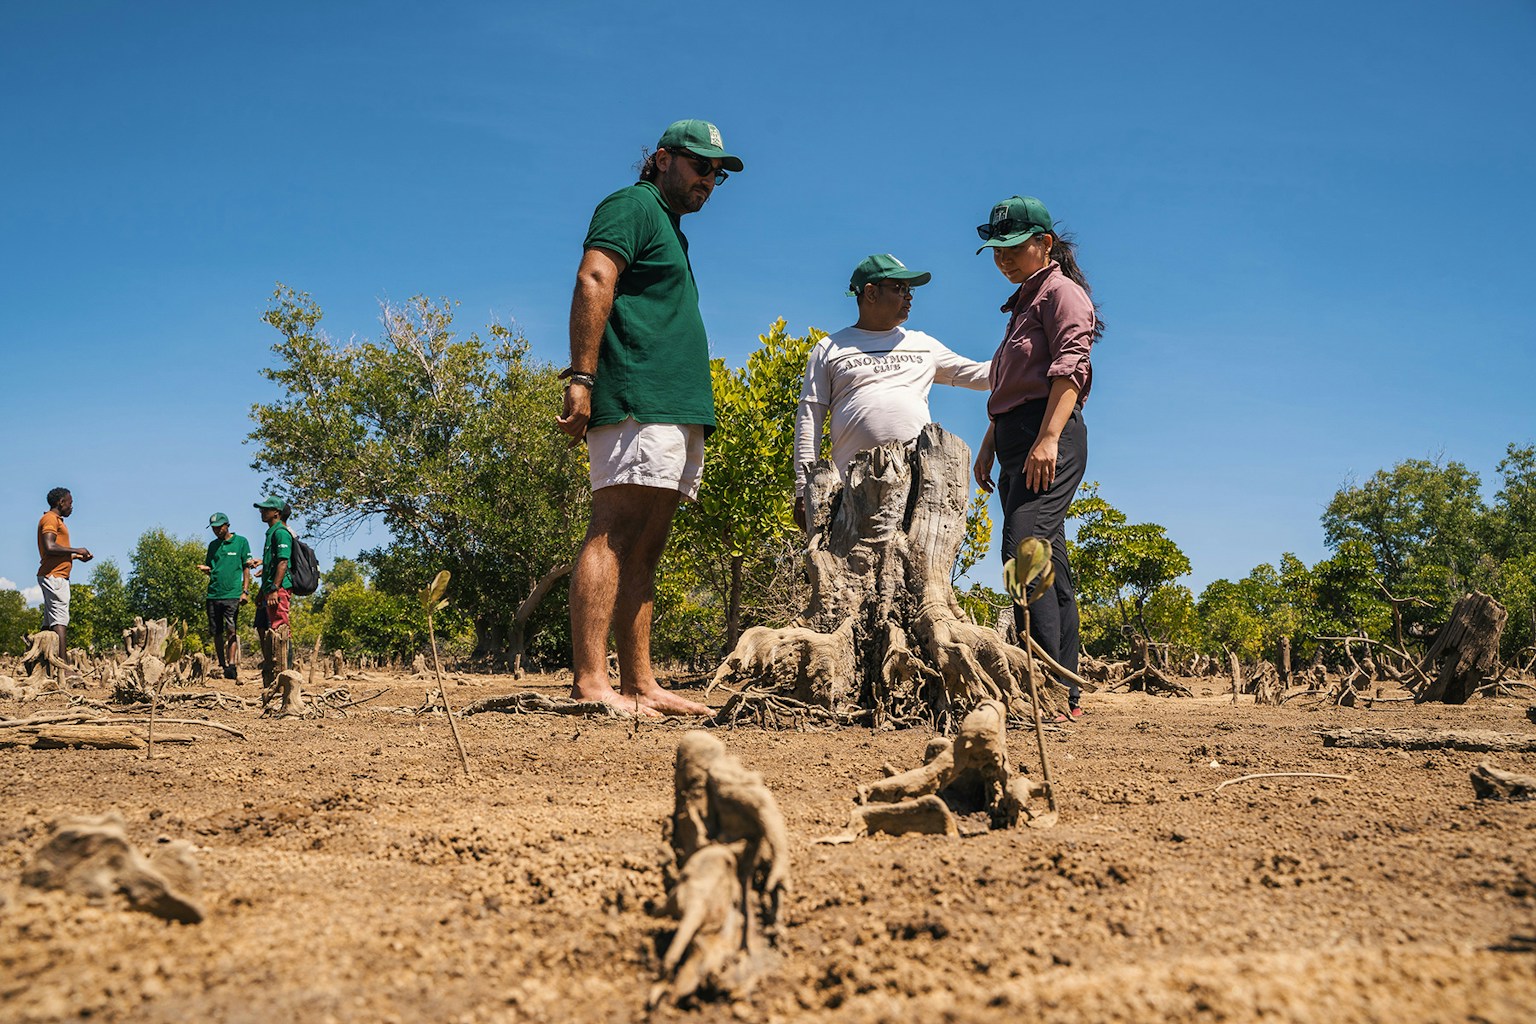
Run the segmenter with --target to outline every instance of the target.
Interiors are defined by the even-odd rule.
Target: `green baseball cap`
[[[721,160],[724,169],[733,173],[742,171],[744,165],[738,157],[725,152],[719,129],[705,120],[677,120],[666,129],[657,144],[657,149],[681,149],[705,158]]]
[[[287,503],[282,498],[275,496],[268,496],[261,501],[253,505],[254,508],[261,509],[272,509],[280,512],[287,507]]]
[[[978,254],[987,248],[1014,247],[1042,233],[1054,232],[1053,221],[1044,204],[1038,198],[1015,196],[995,204],[992,209],[988,223],[978,226],[977,231],[983,242]]]
[[[930,272],[910,270],[891,254],[875,254],[867,257],[856,266],[852,274],[847,295],[858,295],[866,284],[890,280],[904,281],[913,287],[924,285],[931,280]]]
[[[227,515],[221,512],[217,512],[210,516],[208,523],[209,527],[215,529],[222,526],[228,525],[230,521]]]

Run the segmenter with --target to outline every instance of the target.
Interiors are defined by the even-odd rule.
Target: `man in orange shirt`
[[[71,492],[67,488],[57,487],[47,493],[49,508],[40,519],[37,532],[40,563],[37,575],[43,601],[43,627],[54,631],[59,639],[59,657],[64,658],[66,649],[66,630],[69,619],[70,587],[69,578],[73,560],[89,561],[93,557],[89,549],[69,547],[69,532],[63,520],[72,514],[73,505]]]

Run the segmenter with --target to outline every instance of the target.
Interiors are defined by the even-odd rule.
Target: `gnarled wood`
[[[780,904],[789,880],[788,837],[784,819],[760,775],[744,768],[714,735],[695,730],[684,735],[678,746],[675,765],[675,803],[669,829],[677,876],[662,912],[679,921],[662,959],[662,977],[647,999],[652,1009],[663,1002],[675,1004],[702,995],[744,995],[774,960],[769,948],[776,941]]]
[[[1499,642],[1508,614],[1505,608],[1488,595],[1474,591],[1458,601],[1446,623],[1437,634],[1425,657],[1425,664],[1435,666],[1437,677],[1418,697],[1419,702],[1440,701],[1453,704],[1464,704],[1483,683],[1497,676]]]
[[[59,635],[49,628],[28,636],[29,647],[22,657],[22,669],[26,674],[25,685],[32,687],[42,687],[47,685],[51,678],[62,684],[69,666],[59,646]]]
[[[809,540],[805,557],[811,597],[807,608],[789,628],[747,630],[715,675],[715,682],[731,680],[772,692],[820,701],[835,712],[869,711],[877,729],[929,723],[949,731],[983,700],[999,700],[1012,718],[1023,719],[1030,714],[1028,658],[994,629],[970,622],[956,603],[949,577],[964,539],[972,455],[963,440],[930,423],[911,444],[894,443],[860,453],[850,465],[846,486],[832,465],[822,461],[809,472],[806,495]],[[1048,712],[1065,707],[1065,689],[1041,672],[1041,703]]]

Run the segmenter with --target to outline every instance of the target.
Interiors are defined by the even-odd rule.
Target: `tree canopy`
[[[529,595],[567,571],[586,522],[590,502],[583,453],[551,428],[561,400],[555,369],[531,358],[526,341],[501,323],[489,324],[485,341],[476,332],[460,338],[454,327],[454,303],[419,297],[382,307],[383,340],[337,343],[321,331],[322,310],[308,295],[280,285],[263,319],[282,335],[272,347],[277,363],[263,373],[282,389],[282,398],[253,408],[256,467],[318,537],[348,533],[369,520],[382,521],[396,541],[378,560],[394,570],[376,573],[381,584],[414,594],[444,567],[453,573],[453,604],[472,616],[481,653],[514,661],[522,651],[532,607],[523,607]]]

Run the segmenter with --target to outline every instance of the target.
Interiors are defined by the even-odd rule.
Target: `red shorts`
[[[279,628],[290,624],[290,591],[280,588],[274,591],[258,595],[255,623],[257,631]],[[268,602],[274,594],[277,599],[274,605]]]

